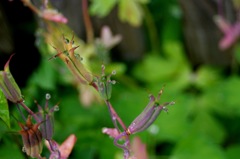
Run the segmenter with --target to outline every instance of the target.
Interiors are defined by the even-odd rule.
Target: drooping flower
[[[21,134],[23,143],[23,151],[29,156],[33,158],[40,158],[43,146],[42,141],[42,135],[39,129],[38,128],[41,123],[33,124],[31,120],[31,116],[29,115],[27,119],[26,124],[19,123],[19,125],[21,128],[22,129],[18,132]]]

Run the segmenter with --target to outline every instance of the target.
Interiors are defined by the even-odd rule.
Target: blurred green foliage
[[[127,66],[123,63],[116,65],[109,63],[110,71],[116,69],[121,73],[115,77],[118,82],[113,88],[113,92],[111,101],[113,106],[125,123],[129,125],[134,118],[142,111],[148,102],[148,94],[151,93],[155,94],[166,84],[163,94],[160,101],[164,102],[173,100],[177,103],[169,108],[169,113],[162,113],[154,123],[147,131],[138,134],[146,145],[150,159],[162,159],[166,158],[177,159],[238,159],[240,150],[240,101],[239,97],[240,83],[240,79],[239,75],[233,73],[226,75],[223,68],[205,65],[200,66],[197,70],[193,70],[185,55],[181,38],[181,27],[180,23],[181,13],[179,7],[175,1],[165,1],[151,0],[147,6],[151,13],[151,17],[145,18],[153,18],[155,22],[155,28],[148,28],[148,33],[157,28],[158,32],[156,44],[160,46],[159,50],[150,50],[145,55],[143,60],[134,65],[128,74],[124,74]],[[113,127],[107,108],[103,103],[93,103],[89,106],[84,106],[79,100],[79,95],[77,90],[74,86],[70,84],[71,79],[71,75],[59,59],[48,61],[46,56],[47,46],[41,43],[38,47],[42,53],[41,63],[38,68],[29,79],[27,87],[23,91],[25,98],[25,102],[34,110],[36,110],[33,100],[37,99],[41,105],[44,103],[44,97],[46,93],[50,93],[53,97],[50,101],[52,105],[59,102],[60,111],[55,113],[55,133],[53,138],[60,143],[70,134],[74,133],[77,137],[77,142],[70,157],[74,159],[99,159],[122,158],[122,150],[113,145],[113,140],[106,135],[102,134],[101,129],[104,127]],[[0,121],[0,154],[2,159],[9,159],[13,157],[17,159],[27,158],[21,152],[21,143],[19,139],[15,142],[17,135],[9,133],[6,126]],[[130,1],[121,0],[120,9],[120,17],[126,20],[126,15],[123,14],[126,6],[136,12],[133,18],[128,19],[132,24],[138,24],[139,18],[138,3],[146,3],[146,1],[131,1],[131,5],[124,3],[130,3]],[[108,14],[113,6],[118,1],[110,0],[103,4],[102,1],[95,1],[91,7],[92,14],[98,14],[103,17]],[[0,93],[0,111],[2,120],[6,122],[8,117],[8,111],[4,112],[6,108],[6,103]],[[18,131],[17,122],[11,119],[12,125],[12,131]],[[239,61],[239,50],[236,54],[237,61]],[[48,156],[48,152],[45,147],[44,153]],[[64,72],[64,76],[58,72]],[[138,21],[132,21],[134,19]]]

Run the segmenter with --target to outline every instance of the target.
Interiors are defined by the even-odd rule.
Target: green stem
[[[149,36],[151,48],[153,52],[158,52],[156,51],[160,50],[159,45],[159,41],[158,36],[157,29],[154,23],[154,20],[147,6],[145,5],[143,5],[145,16],[145,22],[148,29],[147,29],[149,32]]]

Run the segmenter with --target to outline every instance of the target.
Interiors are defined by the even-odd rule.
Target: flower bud
[[[49,107],[48,102],[50,98],[50,94],[46,94],[46,102],[44,110],[35,100],[36,105],[37,103],[38,109],[39,110],[37,114],[37,115],[42,123],[43,122],[40,126],[40,130],[44,139],[49,140],[51,140],[54,132],[54,112],[59,110],[58,104],[53,107],[49,109]]]
[[[116,71],[113,71],[110,75],[106,76],[104,70],[105,72],[105,67],[106,66],[102,65],[102,73],[101,77],[97,79],[97,82],[98,90],[100,94],[103,99],[108,100],[111,98],[112,90],[112,85],[116,83],[116,81],[115,80],[111,80],[111,76],[116,74]]]
[[[10,71],[9,66],[10,61],[13,55],[12,55],[7,62],[4,67],[4,71],[0,71],[0,87],[2,90],[7,99],[14,103],[17,103],[23,101],[22,94],[21,96],[21,91],[14,79]]]

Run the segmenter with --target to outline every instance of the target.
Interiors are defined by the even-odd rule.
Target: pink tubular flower
[[[106,134],[113,138],[115,138],[119,135],[119,131],[115,128],[102,128],[102,133]]]
[[[148,153],[147,155],[146,145],[143,143],[142,142],[140,138],[139,137],[135,137],[133,140],[132,147],[133,154],[136,159],[148,159]]]
[[[224,35],[222,39],[220,40],[219,45],[220,49],[225,50],[229,48],[235,44],[238,40],[240,36],[240,22],[239,20],[237,21],[233,24],[229,24],[227,20],[224,17],[220,16],[215,16],[214,19],[217,26],[223,33]]]
[[[77,140],[76,136],[74,134],[70,134],[72,135],[69,135],[67,139],[60,145],[54,141],[52,139],[52,147],[51,149],[51,145],[49,145],[49,142],[45,142],[45,143],[50,151],[51,151],[51,154],[49,158],[50,159],[60,158],[59,157],[58,155],[59,155],[57,151],[52,151],[53,148],[55,150],[59,150],[60,154],[61,154],[60,159],[67,159],[71,153],[74,146]]]

